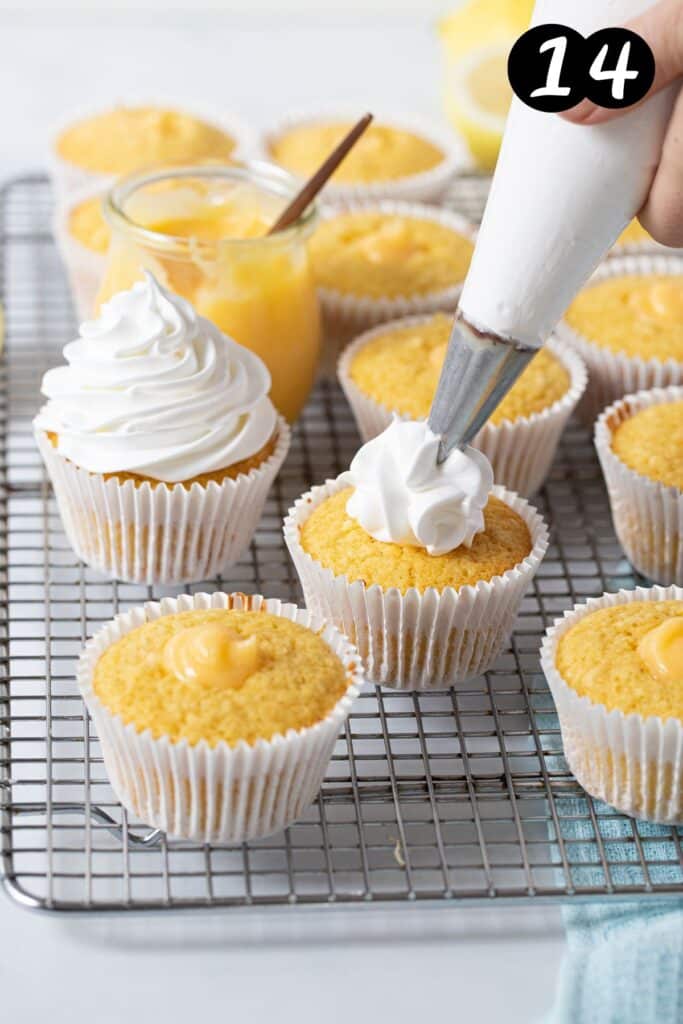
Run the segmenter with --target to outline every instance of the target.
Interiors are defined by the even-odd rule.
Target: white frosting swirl
[[[396,418],[383,433],[363,446],[353,459],[347,479],[355,489],[346,506],[347,511],[371,536],[380,541],[425,548],[430,555],[442,555],[461,546],[471,546],[475,535],[484,529],[484,511],[493,483],[493,472],[486,456],[472,448],[453,451],[443,463],[436,465],[439,439],[424,422],[401,421]]]
[[[103,306],[98,320],[83,322],[78,339],[64,346],[65,365],[46,372],[41,388],[48,401],[37,417],[37,428],[58,434],[58,451],[79,466],[93,473],[132,472],[165,482],[177,482],[228,467],[259,452],[276,432],[277,414],[268,396],[271,376],[260,358],[221,333],[215,325],[197,314],[188,302],[168,292],[148,273],[145,280],[120,293]]]

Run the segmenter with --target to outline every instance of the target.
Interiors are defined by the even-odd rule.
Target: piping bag
[[[572,125],[557,114],[535,111],[514,97],[492,186],[428,422],[440,441],[438,461],[443,461],[452,449],[470,442],[550,334],[572,300],[621,233],[643,205],[658,163],[668,122],[679,83],[675,83],[641,105],[602,126]],[[537,0],[531,25],[559,22],[587,35],[603,27],[620,25],[654,5],[652,0],[585,0],[567,5],[566,0]]]

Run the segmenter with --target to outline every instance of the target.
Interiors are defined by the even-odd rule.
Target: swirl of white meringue
[[[276,432],[277,414],[269,398],[270,374],[260,358],[221,333],[216,326],[196,313],[190,303],[162,288],[151,274],[102,306],[98,319],[81,324],[78,339],[64,346],[66,364],[46,372],[41,388],[48,401],[36,418],[37,428],[57,434],[60,454],[92,473],[130,472],[171,483],[224,469],[259,452]]]
[[[484,530],[484,511],[493,483],[493,472],[486,456],[471,447],[451,452],[444,462],[437,464],[439,439],[424,422],[401,421],[396,417],[386,430],[361,448],[352,461],[346,480],[355,488],[346,506],[347,514],[357,521],[375,540],[424,548],[431,555],[442,555],[463,545],[469,547],[477,533]]]

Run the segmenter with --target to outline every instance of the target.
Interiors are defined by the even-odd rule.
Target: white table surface
[[[0,1019],[16,1024],[94,1021],[99,1024],[146,1019],[174,1024],[215,1014],[253,1021],[381,1021],[393,1024],[424,1019],[530,1024],[541,1019],[552,1003],[564,940],[558,911],[525,907],[378,911],[285,911],[272,915],[222,913],[120,918],[54,918],[24,911],[4,899],[0,903]],[[0,10],[0,91],[5,144],[0,151],[0,179],[17,170],[44,166],[49,126],[68,109],[137,96],[170,96],[232,108],[257,127],[265,126],[288,108],[336,103],[439,116],[439,54],[429,18],[380,16],[244,17],[214,14],[89,15],[25,12],[21,24]]]

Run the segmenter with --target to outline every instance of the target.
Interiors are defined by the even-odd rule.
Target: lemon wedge
[[[447,60],[447,71],[445,105],[447,113],[459,133],[464,137],[477,164],[483,169],[490,170],[495,166],[512,95],[507,75],[507,58],[514,43],[528,26],[533,7],[533,0],[471,0],[442,21],[439,28]]]
[[[510,47],[484,47],[475,51],[451,66],[445,99],[447,112],[456,129],[463,135],[476,162],[483,169],[490,170],[495,166],[512,96],[512,91],[507,78],[507,59]]]

